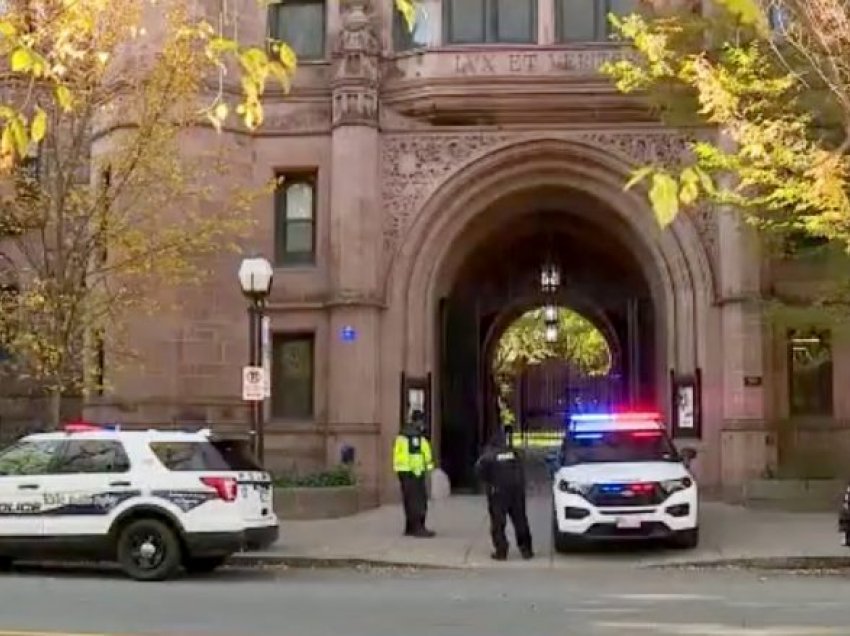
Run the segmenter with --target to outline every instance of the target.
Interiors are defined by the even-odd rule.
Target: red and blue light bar
[[[572,436],[578,438],[578,434],[601,434],[605,432],[626,431],[632,431],[647,436],[658,435],[664,429],[660,413],[647,411],[635,412],[591,413],[571,415],[569,423],[569,429]]]

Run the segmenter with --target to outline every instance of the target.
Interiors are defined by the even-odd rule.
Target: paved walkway
[[[487,517],[483,498],[472,496],[454,496],[446,500],[430,503],[429,524],[439,535],[429,540],[400,537],[402,514],[399,506],[386,506],[343,519],[312,521],[283,521],[281,541],[263,555],[291,558],[364,560],[446,567],[501,567],[576,568],[590,566],[654,565],[782,557],[850,557],[850,549],[842,547],[836,527],[837,515],[826,513],[792,513],[747,509],[719,503],[704,503],[701,510],[701,544],[696,550],[684,551],[629,546],[618,549],[605,548],[575,555],[562,555],[552,552],[550,535],[551,518],[549,497],[535,497],[529,500],[529,515],[538,557],[530,562],[522,562],[514,549],[507,563],[495,563],[489,559],[490,545]]]

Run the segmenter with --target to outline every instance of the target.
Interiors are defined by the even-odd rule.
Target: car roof
[[[81,439],[96,440],[139,439],[154,441],[192,442],[210,441],[209,431],[181,431],[150,429],[146,430],[123,430],[101,429],[99,430],[73,431],[57,431],[27,435],[22,439],[29,440],[58,440]]]

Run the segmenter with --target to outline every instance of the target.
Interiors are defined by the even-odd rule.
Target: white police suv
[[[681,548],[696,548],[699,539],[697,485],[686,464],[696,455],[691,448],[678,453],[668,436],[659,415],[653,413],[578,414],[571,418],[555,468],[553,486],[553,542],[557,551],[565,552],[591,541],[634,539],[663,539]]]
[[[71,425],[63,431],[28,436],[0,452],[0,564],[8,567],[13,560],[73,559],[116,560],[127,575],[138,580],[161,580],[173,576],[181,566],[191,572],[211,572],[235,552],[266,547],[278,538],[278,521],[272,506],[271,476],[256,464],[237,441],[216,439],[207,431],[194,432],[146,431],[125,431],[90,425]]]

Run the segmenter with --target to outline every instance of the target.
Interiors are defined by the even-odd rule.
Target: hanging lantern
[[[551,324],[547,324],[545,330],[545,341],[550,344],[557,342],[558,338],[558,331],[556,326]]]
[[[544,312],[544,321],[548,324],[557,323],[557,307],[550,305],[545,307]]]
[[[554,293],[560,285],[560,271],[556,265],[550,262],[542,266],[540,278],[541,288],[544,293]]]

